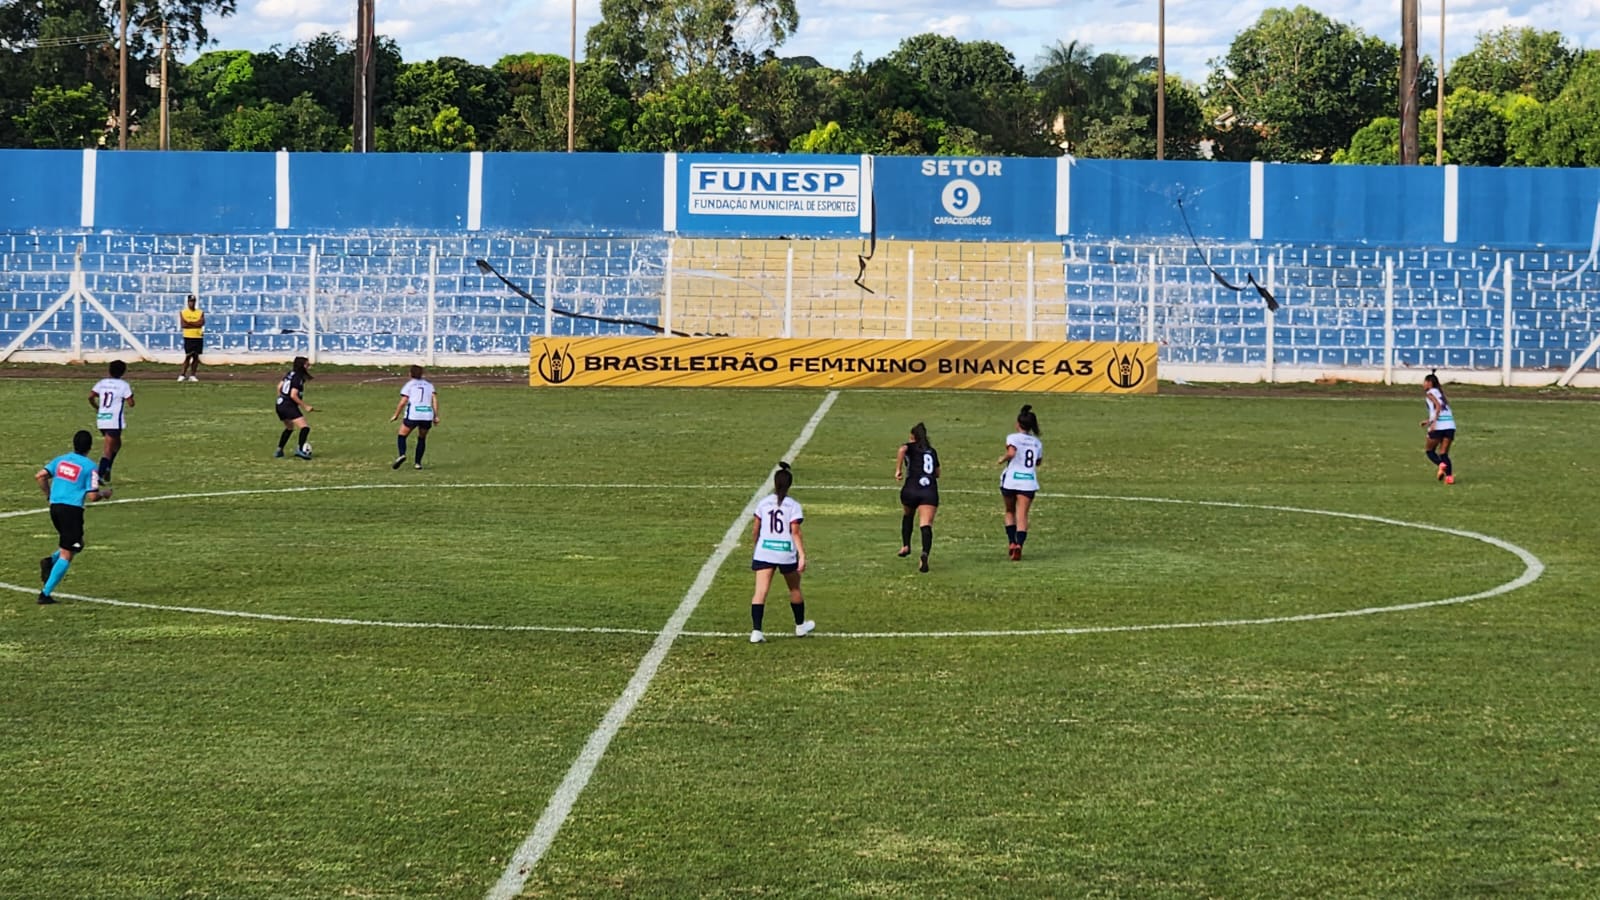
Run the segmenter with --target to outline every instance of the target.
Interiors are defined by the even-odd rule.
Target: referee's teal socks
[[[56,554],[51,572],[43,587],[42,592],[47,595],[51,595],[64,577],[70,565],[70,560]]]

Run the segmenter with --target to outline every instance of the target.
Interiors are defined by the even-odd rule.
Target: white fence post
[[[199,297],[200,293],[200,281],[202,246],[202,242],[197,242],[193,249],[192,258],[190,294]]]
[[[429,272],[427,296],[427,307],[425,319],[425,334],[426,346],[424,354],[425,364],[432,367],[435,357],[435,328],[436,292],[438,271],[437,244],[429,244]]]
[[[674,265],[674,255],[675,241],[669,239],[666,257],[664,275],[662,322],[662,336],[671,336],[673,329],[673,294],[672,285]]]
[[[1512,271],[1513,265],[1508,259],[1503,272],[1503,330],[1502,353],[1502,385],[1510,386],[1512,370],[1513,322],[1512,286]]]
[[[1029,342],[1034,340],[1035,308],[1035,277],[1034,273],[1035,257],[1034,251],[1030,248],[1027,254],[1027,270],[1025,304],[1025,337]]]
[[[1155,317],[1157,282],[1156,278],[1157,264],[1153,253],[1149,259],[1147,271],[1147,289],[1144,334],[1144,343],[1155,343]]]
[[[908,341],[913,338],[914,328],[913,301],[913,276],[915,265],[915,253],[914,248],[907,247],[907,266],[905,300],[905,337]]]
[[[1266,319],[1265,352],[1266,356],[1265,365],[1266,374],[1265,381],[1270,384],[1275,382],[1275,345],[1276,319],[1272,310],[1263,308]],[[1266,275],[1268,292],[1276,297],[1276,257],[1268,255]]]
[[[785,277],[785,291],[782,333],[782,337],[787,338],[793,337],[793,291],[794,269],[794,247],[792,242],[787,246]]]
[[[73,310],[73,323],[71,349],[71,360],[77,362],[82,362],[82,317],[83,297],[86,290],[86,278],[83,272],[81,262],[83,248],[81,244],[74,255],[74,268],[71,279]]]
[[[555,287],[555,250],[553,245],[546,244],[545,291],[543,331],[545,338],[550,337],[553,321],[553,310],[555,303],[556,292]]]
[[[310,363],[315,364],[317,357],[317,343],[316,310],[318,267],[318,245],[312,244],[310,251],[310,279],[306,309],[306,328],[308,339],[308,359]]]
[[[1383,361],[1383,381],[1385,385],[1393,383],[1392,373],[1394,348],[1394,257],[1386,257],[1384,265],[1384,338]]]

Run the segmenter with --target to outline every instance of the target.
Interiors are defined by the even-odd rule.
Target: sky
[[[903,39],[925,33],[998,42],[1011,51],[1017,63],[1032,72],[1045,50],[1058,42],[1087,44],[1095,54],[1113,52],[1136,58],[1157,55],[1159,0],[795,0],[800,26],[776,51],[779,56],[811,56],[830,67],[846,69],[857,51],[869,62],[891,53]],[[507,54],[530,52],[568,54],[574,0],[376,0],[376,31],[395,40],[408,63],[451,55],[488,66]],[[1600,0],[1452,0],[1419,0],[1420,53],[1438,58],[1440,9],[1446,11],[1445,56],[1447,62],[1471,49],[1478,34],[1508,26],[1560,31],[1574,47],[1600,50]],[[1238,33],[1254,24],[1266,8],[1296,6],[1295,0],[1165,0],[1167,71],[1201,83]],[[330,30],[353,38],[356,0],[238,0],[235,16],[207,23],[219,49],[265,50],[276,44],[288,47]],[[1398,45],[1400,41],[1400,4],[1394,0],[1326,0],[1313,6],[1328,17]],[[586,31],[599,20],[600,0],[576,0],[577,44],[581,60]]]

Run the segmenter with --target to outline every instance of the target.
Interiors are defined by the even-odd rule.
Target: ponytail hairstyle
[[[309,362],[307,356],[296,356],[293,361],[293,371],[299,374],[306,380],[311,380],[313,376],[312,377],[307,368]]]
[[[929,446],[929,442],[926,428],[924,423],[918,422],[911,428],[910,433],[913,439],[913,445],[918,449],[926,450]]]
[[[793,483],[793,476],[789,463],[780,460],[778,471],[772,476],[776,495],[780,503],[787,498],[787,494]]]
[[[1025,405],[1021,409],[1017,417],[1017,424],[1024,431],[1038,437],[1040,433],[1037,417],[1033,412],[1031,405]]]
[[[1444,406],[1448,407],[1449,402],[1442,388],[1442,386],[1434,370],[1424,377],[1424,381],[1427,386],[1433,389],[1438,390],[1441,402]]]

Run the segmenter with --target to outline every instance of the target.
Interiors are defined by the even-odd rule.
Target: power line
[[[111,43],[113,39],[109,33],[87,34],[89,35],[43,37],[28,41],[19,42],[0,38],[0,48],[15,51],[34,49],[45,49],[106,43]]]

